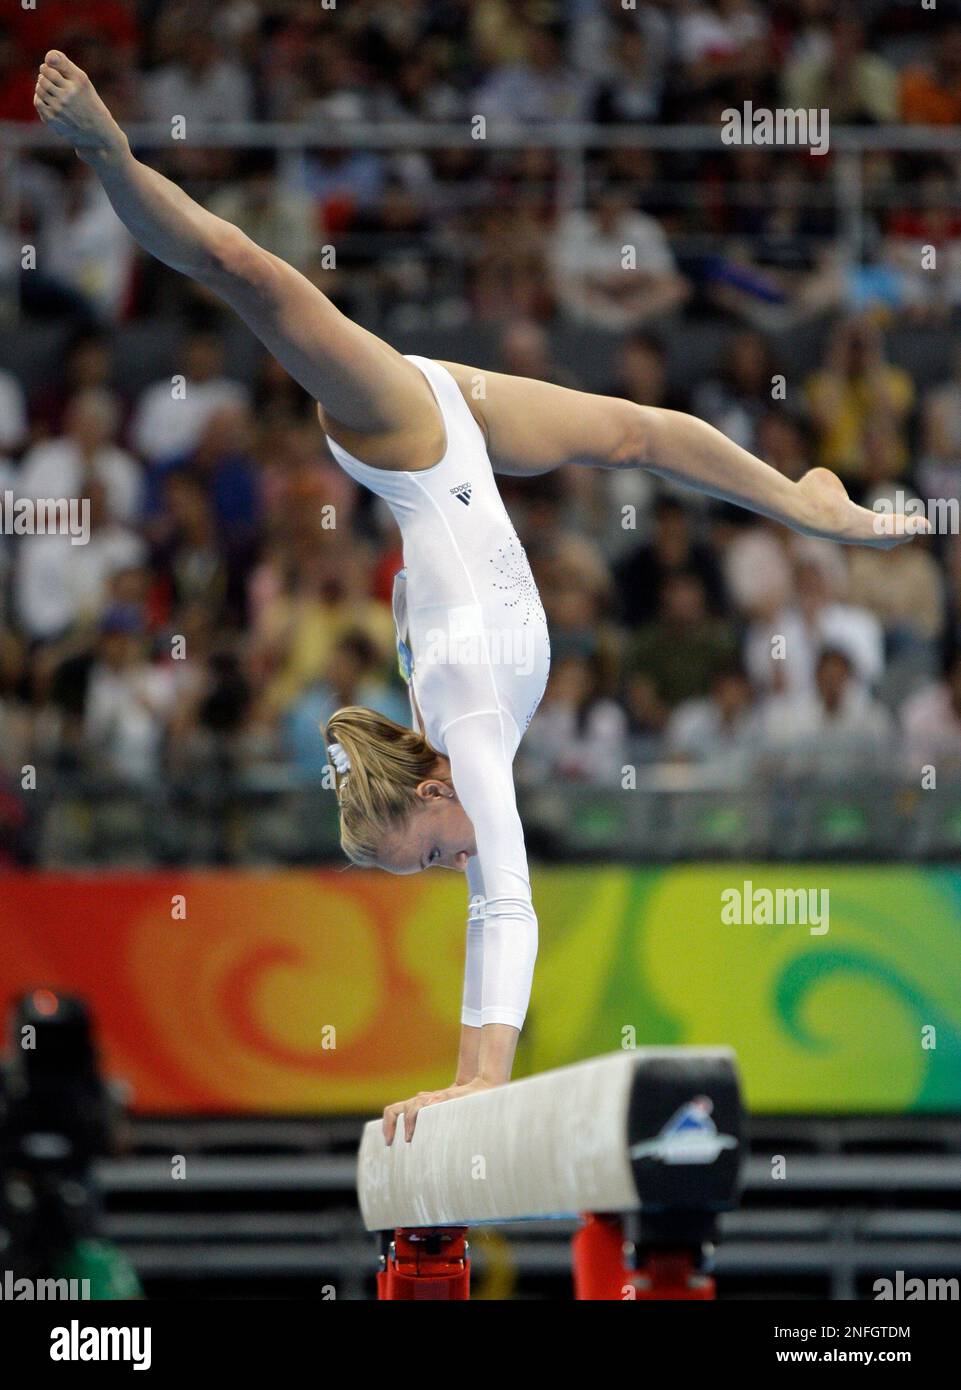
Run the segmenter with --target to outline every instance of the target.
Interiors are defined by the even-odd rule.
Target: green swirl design
[[[529,1057],[531,1066],[553,1066],[620,1047],[625,1026],[634,1029],[637,1044],[731,1045],[738,1053],[748,1101],[758,1111],[943,1111],[961,1106],[961,870],[934,868],[805,864],[684,866],[668,870],[608,868],[538,871],[535,891],[542,928],[542,954],[532,1007],[538,1040]],[[830,931],[814,937],[804,925],[721,924],[721,893],[747,879],[757,888],[803,887],[829,891]],[[922,1028],[936,1029],[936,1047],[922,1047]]]

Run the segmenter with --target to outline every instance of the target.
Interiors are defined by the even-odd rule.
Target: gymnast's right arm
[[[200,206],[167,178],[135,159],[126,136],[103,103],[86,74],[59,51],[51,50],[40,69],[33,103],[41,120],[70,142],[100,180],[119,218],[142,247],[167,265],[198,280],[229,303],[288,372],[330,413],[336,423],[388,447],[400,462],[432,442],[437,430],[436,411],[421,373],[390,346],[344,316],[306,277],[250,240],[242,231]]]

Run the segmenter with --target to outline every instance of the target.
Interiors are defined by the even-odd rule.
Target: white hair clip
[[[328,755],[336,770],[342,776],[346,775],[350,770],[350,761],[348,755],[339,742],[335,742],[327,746]]]

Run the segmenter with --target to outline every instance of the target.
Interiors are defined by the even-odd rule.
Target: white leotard
[[[502,1022],[521,1028],[526,1014],[537,947],[537,920],[533,907],[523,831],[516,804],[511,764],[522,736],[544,693],[550,658],[547,622],[529,564],[497,489],[484,437],[451,374],[434,361],[410,356],[431,385],[447,433],[444,456],[434,467],[415,472],[390,471],[365,465],[329,439],[332,454],[347,473],[386,501],[401,529],[405,566],[394,582],[394,610],[402,668],[410,684],[415,725],[418,707],[429,743],[450,758],[453,786],[474,828],[477,854],[468,861],[469,912],[462,1021],[472,1026]]]

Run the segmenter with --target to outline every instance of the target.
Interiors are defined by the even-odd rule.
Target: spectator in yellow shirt
[[[868,431],[882,419],[893,436],[894,461],[900,473],[908,461],[906,424],[916,396],[910,374],[886,361],[879,326],[868,317],[841,323],[832,339],[824,366],[809,377],[805,389],[808,409],[817,433],[817,462],[836,471],[845,479],[860,479],[869,469]]]

